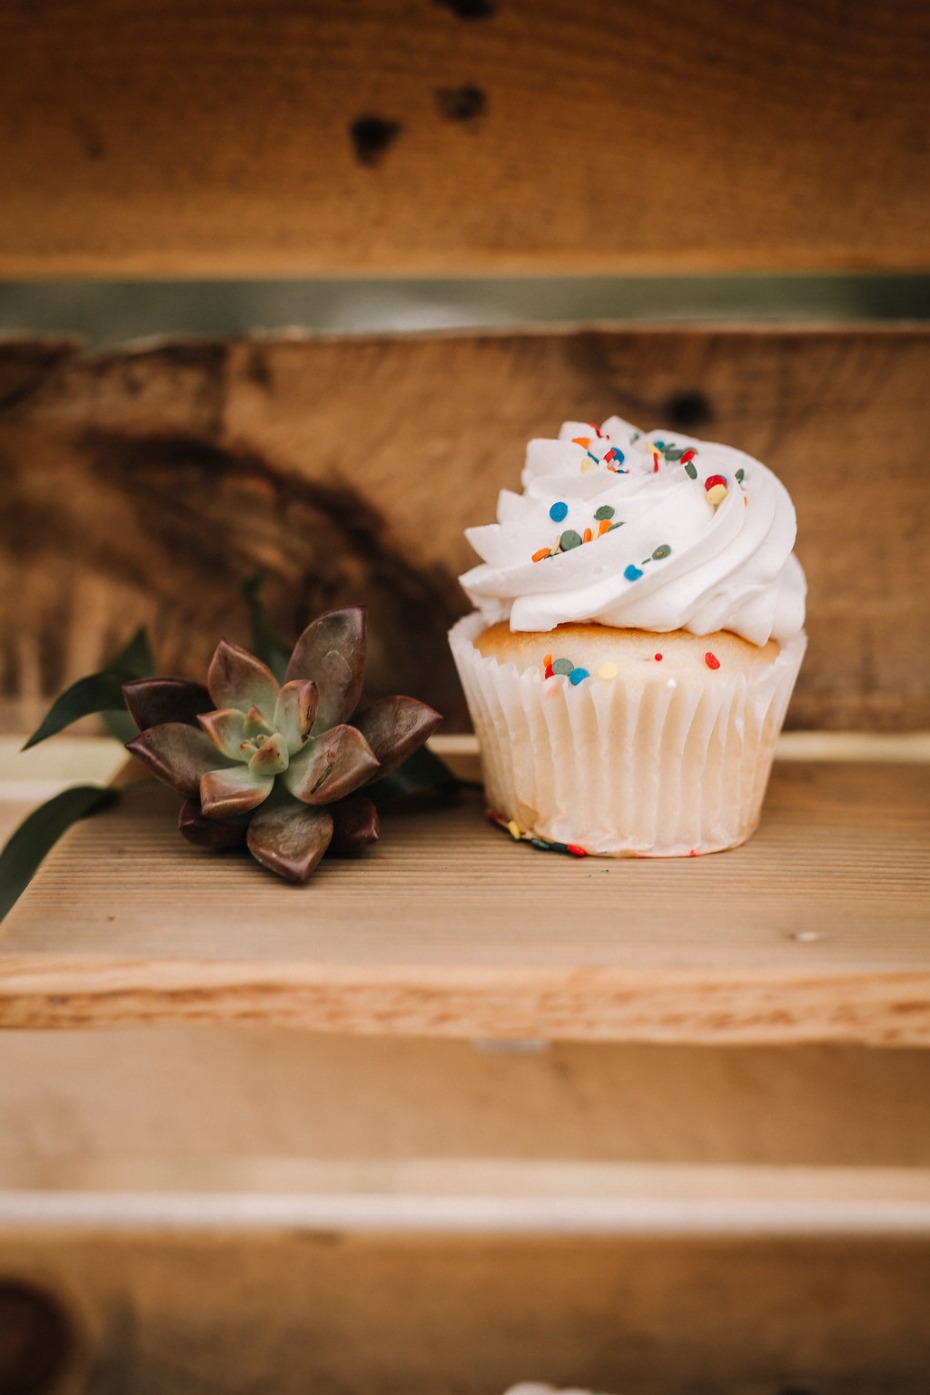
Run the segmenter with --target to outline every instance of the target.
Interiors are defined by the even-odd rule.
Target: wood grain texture
[[[452,1192],[488,1163],[514,1161],[570,1169],[577,1164],[646,1170],[768,1172],[767,1195],[775,1195],[772,1170],[828,1176],[823,1185],[808,1177],[801,1193],[836,1185],[837,1173],[930,1176],[930,1057],[925,1051],[843,1046],[701,1047],[605,1043],[526,1043],[327,1035],[259,1024],[176,1025],[68,1031],[0,1032],[0,1189],[160,1191],[307,1192],[325,1167],[355,1161],[367,1186],[390,1193],[394,1163],[434,1164],[443,1180],[458,1169]]]
[[[141,5],[95,0],[81,5],[15,0],[0,13],[0,81],[4,169],[0,192],[0,275],[289,274],[333,272],[613,271],[910,268],[929,266],[927,67],[930,25],[922,5],[791,0],[740,7],[723,0],[672,0],[644,14],[634,0],[522,0],[474,5],[415,0],[386,7],[375,0],[303,4],[177,0]]]
[[[145,784],[126,791],[117,807],[70,831],[6,920],[0,938],[0,1026],[74,1027],[167,1021],[276,1021],[330,1032],[719,1044],[829,1042],[918,1045],[930,1043],[930,960],[925,933],[930,909],[930,796],[925,768],[786,764],[776,767],[762,828],[746,846],[719,857],[659,861],[561,858],[516,845],[484,821],[476,795],[441,813],[429,807],[393,816],[364,866],[329,858],[304,890],[273,882],[244,859],[212,858],[182,843],[174,828],[176,797]]]
[[[84,1356],[73,1367],[87,1390],[137,1390],[142,1395],[197,1395],[206,1390],[241,1395],[263,1388],[290,1395],[313,1389],[340,1395],[376,1395],[401,1390],[412,1395],[497,1395],[527,1377],[594,1390],[676,1395],[815,1390],[823,1395],[924,1395],[930,1354],[926,1320],[930,1251],[926,1242],[901,1239],[811,1239],[546,1236],[537,1237],[360,1235],[290,1228],[245,1235],[221,1228],[116,1234],[50,1226],[4,1237],[0,1246],[2,1272],[31,1279],[56,1298],[72,1318]]]
[[[517,485],[526,439],[555,433],[564,415],[599,420],[615,411],[646,426],[667,426],[734,443],[772,465],[792,492],[800,520],[798,551],[809,577],[809,650],[788,720],[794,727],[930,729],[930,551],[923,545],[930,493],[925,452],[930,331],[916,328],[828,330],[609,330],[250,340],[149,346],[89,358],[68,342],[7,341],[0,345],[0,452],[5,505],[0,513],[0,681],[7,729],[30,730],[52,695],[117,651],[137,623],[150,623],[161,669],[202,677],[217,637],[249,639],[238,585],[258,569],[267,574],[266,598],[277,629],[293,638],[312,615],[334,604],[365,600],[371,613],[371,692],[411,691],[446,714],[446,732],[467,729],[468,717],[444,634],[467,604],[455,578],[474,561],[462,529],[492,519],[498,490]]]

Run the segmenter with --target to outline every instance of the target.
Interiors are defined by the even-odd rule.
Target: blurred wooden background
[[[795,499],[800,523],[798,551],[809,577],[809,652],[790,714],[794,727],[896,730],[930,728],[930,554],[923,541],[930,509],[925,382],[930,336],[922,327],[713,330],[693,328],[270,339],[160,346],[87,357],[67,343],[10,341],[0,347],[0,457],[8,503],[0,515],[0,647],[7,728],[31,728],[51,695],[119,649],[137,623],[149,623],[162,670],[201,676],[218,635],[249,641],[240,583],[261,570],[272,620],[291,639],[321,609],[362,599],[371,607],[371,691],[412,691],[446,714],[446,732],[466,730],[469,722],[444,635],[468,604],[456,579],[474,560],[462,529],[492,519],[499,487],[517,487],[527,438],[556,432],[563,415],[598,421],[615,411],[647,427],[672,427],[738,444],[774,467]]]
[[[744,7],[725,0],[675,0],[648,10],[631,0],[352,0],[348,3],[228,0],[11,0],[0,9],[0,89],[4,93],[0,274],[23,275],[410,273],[905,269],[928,265],[930,228],[926,202],[928,9],[907,0],[770,0]]]

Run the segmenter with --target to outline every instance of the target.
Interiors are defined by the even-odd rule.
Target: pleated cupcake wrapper
[[[548,841],[574,845],[591,854],[665,856],[702,854],[742,843],[757,826],[777,738],[806,647],[804,634],[784,646],[775,662],[755,664],[748,672],[709,671],[706,682],[624,679],[623,672],[611,682],[589,677],[575,687],[563,676],[544,677],[539,670],[518,671],[515,665],[482,656],[472,642],[486,624],[479,614],[461,620],[450,633],[450,642],[480,745],[488,809],[523,832]]]

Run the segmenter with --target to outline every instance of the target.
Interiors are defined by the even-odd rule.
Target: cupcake
[[[479,741],[489,813],[518,836],[544,847],[608,856],[675,856],[718,851],[744,842],[757,826],[774,748],[807,643],[803,631],[806,584],[793,550],[797,519],[787,492],[767,466],[734,449],[663,431],[645,434],[615,416],[602,425],[566,422],[556,440],[532,440],[527,451],[522,494],[501,491],[497,523],[466,530],[481,562],[460,579],[475,609],[452,629],[450,642]]]

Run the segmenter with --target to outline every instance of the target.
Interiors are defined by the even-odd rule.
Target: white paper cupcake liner
[[[519,672],[515,665],[482,656],[472,642],[486,624],[478,613],[462,619],[450,632],[450,642],[480,745],[488,808],[519,834],[605,856],[679,856],[717,851],[742,843],[757,827],[775,745],[806,647],[803,633],[783,647],[774,662],[757,663],[745,672],[714,671],[705,683],[589,679],[575,687],[563,676],[544,677],[538,669]]]

